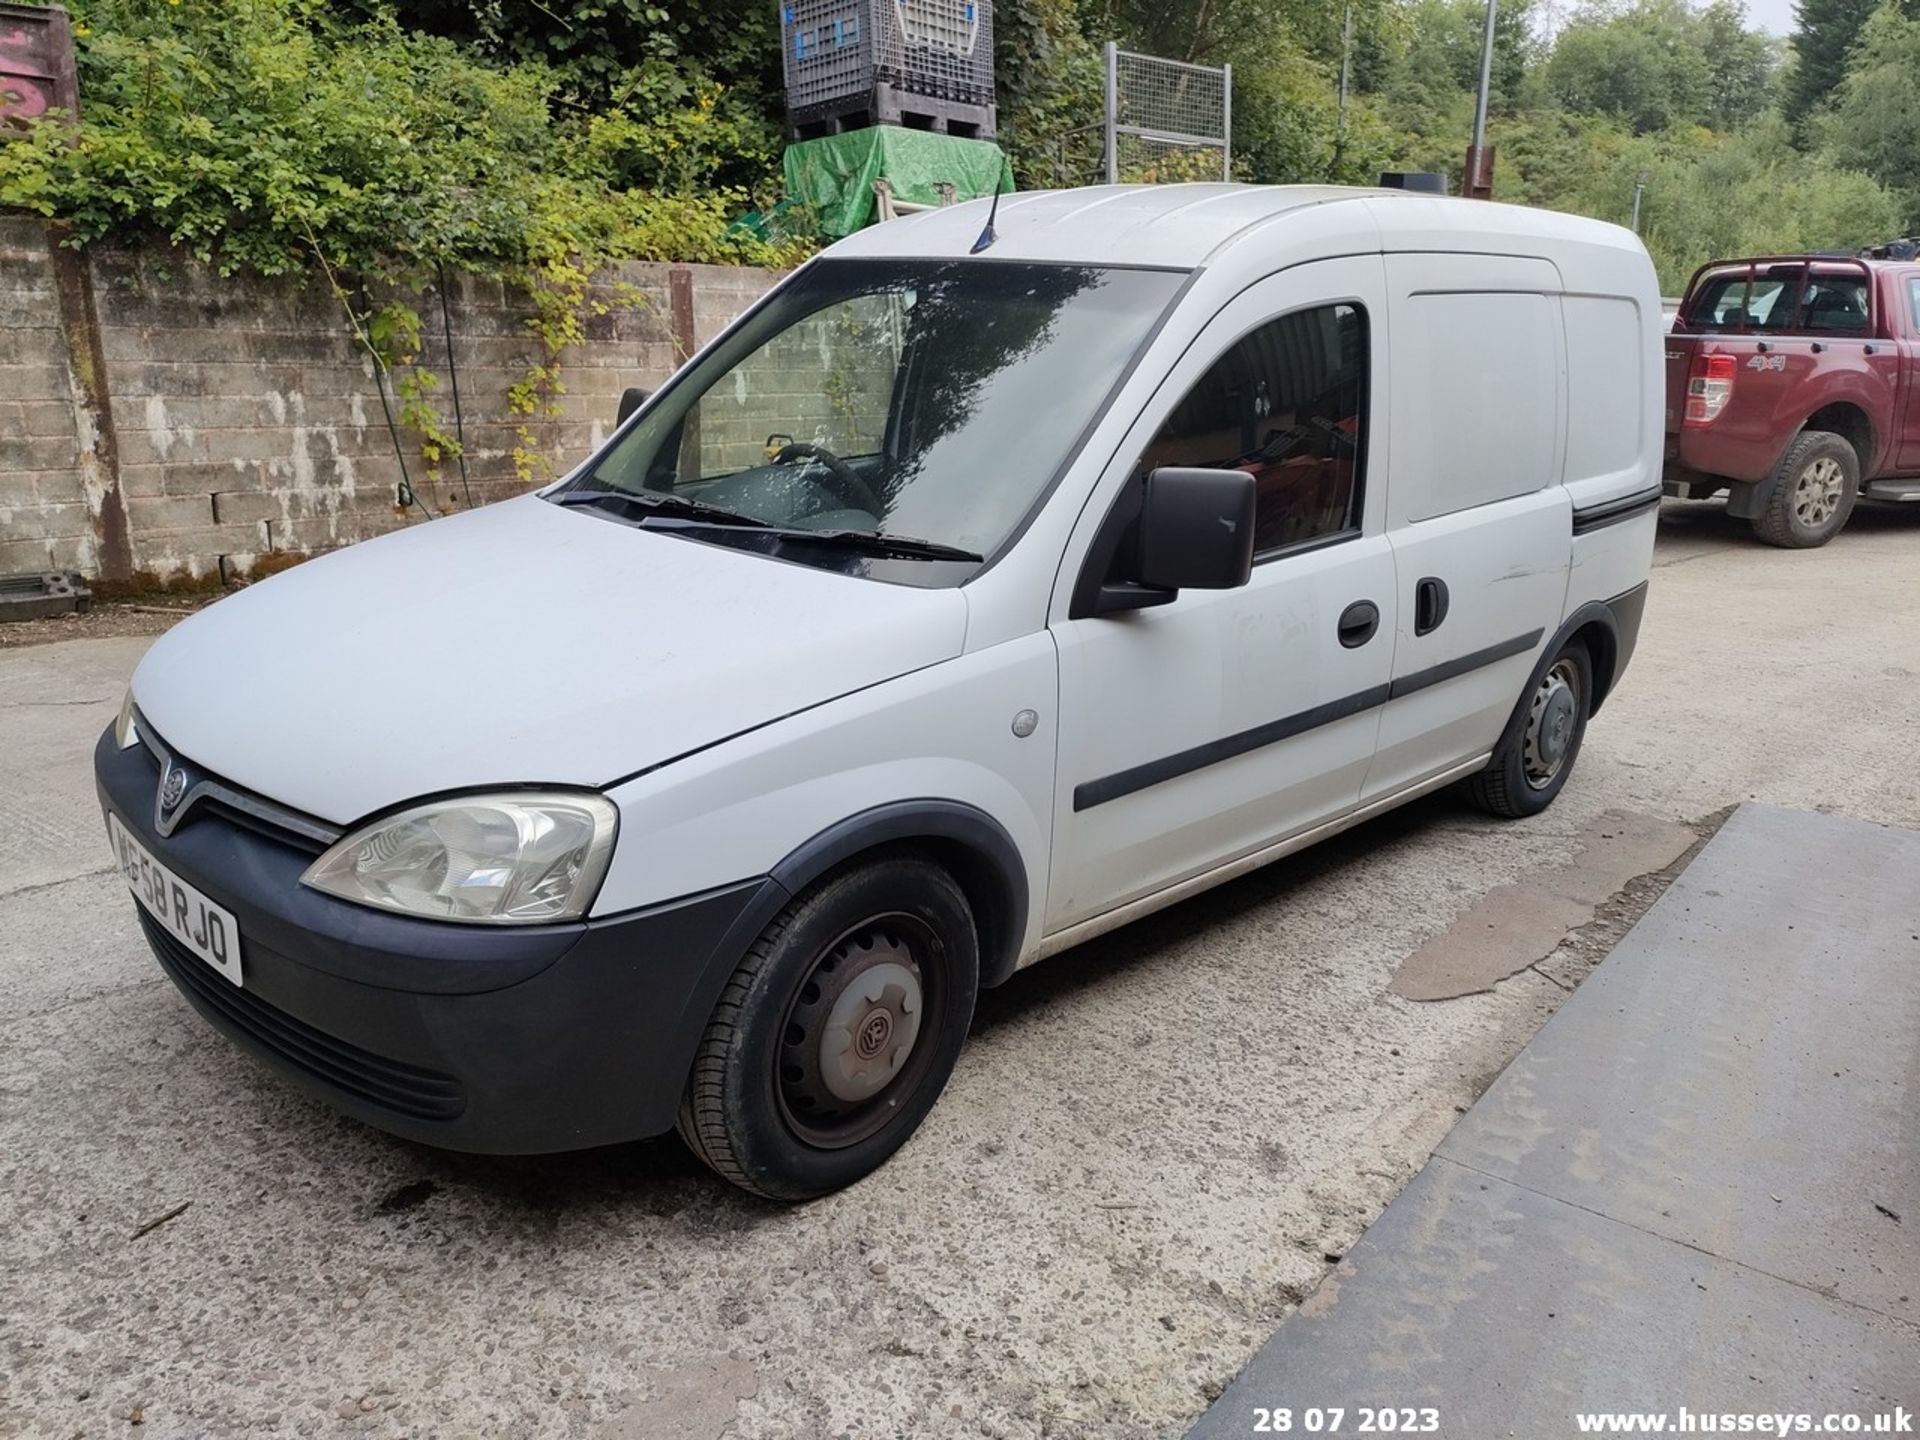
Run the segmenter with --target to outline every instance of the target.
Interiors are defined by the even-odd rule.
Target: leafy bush
[[[724,109],[718,86],[703,86],[674,105],[641,107],[638,76],[629,99],[586,110],[564,104],[562,73],[539,61],[497,66],[452,40],[403,29],[390,13],[349,25],[326,20],[318,0],[82,0],[75,13],[84,120],[75,146],[46,126],[26,145],[0,147],[0,202],[64,219],[83,243],[110,234],[158,233],[228,273],[245,268],[271,275],[308,269],[318,253],[332,266],[356,271],[439,263],[500,275],[568,253],[593,263],[624,259],[768,259],[754,244],[726,232],[751,195],[720,172],[771,174],[773,158],[764,128]]]

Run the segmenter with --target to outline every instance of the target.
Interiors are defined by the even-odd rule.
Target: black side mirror
[[[628,387],[623,391],[618,405],[616,421],[617,425],[624,424],[631,415],[650,398],[651,391],[636,387]]]
[[[1233,589],[1248,583],[1251,574],[1256,510],[1255,481],[1250,474],[1238,470],[1162,467],[1147,476],[1139,525],[1138,578],[1142,584],[1158,589]]]
[[[1247,583],[1251,575],[1256,511],[1255,478],[1241,470],[1164,467],[1155,470],[1117,502],[1090,551],[1068,613],[1075,618],[1135,610],[1170,603],[1181,589],[1234,589]]]

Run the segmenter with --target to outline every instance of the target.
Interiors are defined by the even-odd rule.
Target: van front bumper
[[[515,927],[461,925],[390,915],[327,896],[297,883],[314,855],[215,812],[190,814],[170,836],[160,837],[153,822],[158,766],[143,745],[117,750],[110,729],[96,746],[95,769],[100,802],[162,863],[237,916],[243,983],[237,987],[151,922],[129,894],[160,966],[197,1011],[236,1044],[336,1108],[392,1133],[448,1149],[490,1153],[539,1153],[592,1147],[660,1134],[673,1126],[699,1037],[722,987],[755,935],[788,898],[777,882],[763,877],[627,914],[562,925]]]

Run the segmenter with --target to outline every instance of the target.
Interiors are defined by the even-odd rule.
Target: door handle
[[[1436,577],[1424,577],[1417,582],[1415,592],[1415,612],[1414,635],[1424,635],[1438,628],[1449,612],[1450,598],[1448,589],[1443,580]]]
[[[1344,648],[1357,648],[1371,639],[1379,628],[1380,614],[1377,605],[1370,601],[1362,600],[1349,605],[1341,614],[1337,628],[1338,640]]]

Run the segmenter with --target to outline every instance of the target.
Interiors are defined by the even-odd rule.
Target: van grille
[[[195,766],[193,771],[206,788],[195,793],[175,823],[190,824],[197,818],[214,817],[302,853],[319,856],[341,835],[338,827],[331,826],[237,787]],[[139,749],[153,771],[157,786],[167,756],[175,754],[142,715],[138,721]]]
[[[465,1106],[463,1087],[456,1078],[381,1057],[318,1031],[222,978],[160,926],[141,908],[137,916],[151,948],[170,979],[220,1025],[262,1046],[286,1064],[351,1097],[401,1115],[428,1120],[449,1120],[461,1114]]]

